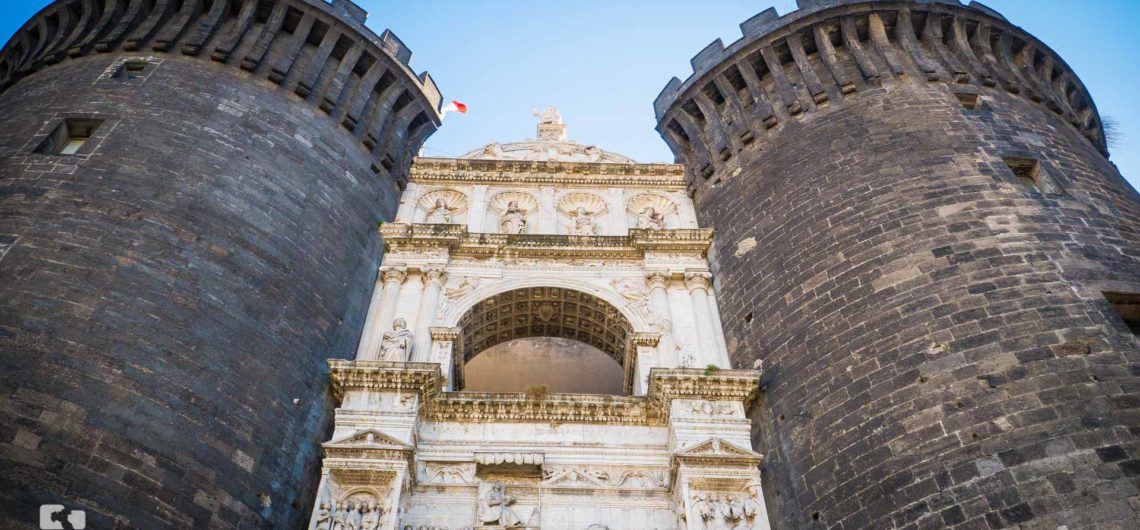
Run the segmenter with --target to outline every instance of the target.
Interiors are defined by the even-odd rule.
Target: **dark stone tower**
[[[430,77],[409,71],[410,51],[389,31],[379,37],[363,26],[365,12],[344,0],[58,0],[31,19],[0,53],[0,527],[38,527],[38,505],[53,502],[86,511],[89,528],[294,527],[306,520],[319,472],[318,442],[325,437],[330,411],[323,374],[328,357],[352,358],[360,330],[381,251],[375,223],[393,216],[410,159],[439,123],[439,94]]]
[[[761,358],[766,369],[765,400],[757,413],[757,444],[766,454],[765,489],[777,528],[997,528],[1022,524],[1035,528],[1137,527],[1140,523],[1140,343],[1134,335],[1140,304],[1140,198],[1108,160],[1101,121],[1080,79],[1051,49],[986,7],[950,1],[799,1],[800,9],[781,17],[769,9],[742,24],[744,38],[726,48],[717,40],[691,60],[695,71],[687,81],[672,80],[655,103],[660,132],[688,170],[701,221],[717,230],[715,272],[722,316],[735,364],[750,367]]]

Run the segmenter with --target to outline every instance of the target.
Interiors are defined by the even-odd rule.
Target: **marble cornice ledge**
[[[668,409],[670,400],[681,398],[736,401],[743,402],[746,408],[754,401],[758,394],[762,372],[758,370],[741,370],[721,369],[711,370],[695,368],[655,368],[650,369],[648,396],[657,409]]]
[[[339,402],[347,390],[367,390],[371,391],[390,390],[415,391],[427,396],[434,395],[440,391],[442,377],[438,363],[421,363],[368,360],[351,360],[329,359],[330,381],[334,396]]]
[[[437,247],[447,248],[452,254],[487,258],[495,256],[549,258],[559,257],[633,259],[643,258],[646,251],[672,251],[705,254],[711,243],[714,232],[710,229],[676,229],[662,230],[630,229],[627,236],[589,236],[546,234],[469,233],[463,224],[418,224],[384,223],[379,228],[387,252]]]
[[[686,185],[684,178],[684,166],[677,164],[652,163],[648,164],[624,164],[589,162],[465,159],[416,157],[411,168],[411,179],[418,183],[447,184],[558,185],[602,187],[648,187],[664,190],[684,190]]]

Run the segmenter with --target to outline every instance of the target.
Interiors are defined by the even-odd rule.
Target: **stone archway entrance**
[[[502,292],[481,301],[470,308],[458,321],[460,339],[454,354],[454,367],[456,390],[466,388],[464,368],[480,353],[502,350],[496,346],[521,339],[544,337],[554,339],[549,343],[578,358],[577,363],[593,363],[588,366],[561,363],[566,370],[562,377],[572,377],[571,372],[589,375],[591,368],[598,373],[620,369],[621,393],[631,393],[635,360],[631,343],[633,332],[632,324],[616,308],[600,298],[580,291],[558,287],[529,287]],[[527,373],[502,367],[504,377]],[[536,344],[536,354],[548,352],[549,347]],[[587,347],[574,349],[568,346],[576,342]],[[525,350],[521,356],[515,351],[514,358],[525,357]],[[524,350],[530,346],[522,344]]]

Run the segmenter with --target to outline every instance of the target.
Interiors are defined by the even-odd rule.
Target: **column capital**
[[[712,276],[710,272],[686,272],[684,276],[685,283],[690,292],[698,290],[703,290],[708,291],[711,284]]]
[[[668,272],[660,271],[646,272],[646,280],[648,287],[650,290],[658,288],[665,289],[667,285],[670,275]]]
[[[394,282],[401,285],[406,279],[407,275],[407,268],[404,266],[382,266],[380,269],[380,274],[383,283]]]
[[[446,271],[444,267],[440,266],[429,266],[421,268],[421,272],[424,276],[424,283],[426,287],[432,284],[436,284],[442,287],[446,280]]]
[[[457,340],[461,332],[461,328],[457,327],[430,327],[429,330],[433,341],[453,341]]]

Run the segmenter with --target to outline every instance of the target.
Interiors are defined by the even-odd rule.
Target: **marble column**
[[[543,234],[554,234],[558,232],[557,223],[559,219],[558,211],[555,205],[555,189],[551,187],[542,187],[539,193],[539,205],[537,214],[530,217],[537,219],[533,228],[527,231],[528,233]]]
[[[608,212],[605,218],[604,226],[599,226],[598,235],[626,235],[628,231],[625,203],[624,188],[611,188],[606,198]]]
[[[430,328],[434,322],[438,308],[443,285],[446,279],[446,273],[442,267],[426,267],[422,269],[424,289],[419,308],[414,336],[415,344],[410,360],[417,362],[429,362],[431,354],[431,339]]]
[[[679,361],[676,350],[673,335],[673,321],[668,299],[667,288],[669,276],[668,272],[649,272],[646,277],[649,294],[650,306],[657,321],[658,330],[661,334],[658,346],[658,366],[672,367],[678,366]]]
[[[379,278],[373,290],[368,313],[356,355],[357,360],[374,360],[379,358],[381,341],[383,334],[389,327],[395,312],[401,286],[407,275],[405,266],[385,266],[380,268]]]
[[[698,338],[698,344],[694,351],[699,356],[696,367],[703,367],[709,364],[715,364],[722,368],[729,368],[721,363],[708,302],[709,291],[711,284],[711,274],[706,272],[686,272],[685,277],[685,283],[690,293]]]
[[[471,233],[479,233],[484,232],[484,224],[486,216],[488,186],[484,185],[477,185],[471,187],[470,204],[467,212],[468,218],[468,231]]]
[[[444,391],[453,391],[455,387],[452,374],[453,364],[453,351],[460,332],[460,328],[444,327],[429,327],[432,343],[431,356],[427,362],[438,362],[440,366]]]

